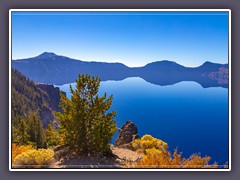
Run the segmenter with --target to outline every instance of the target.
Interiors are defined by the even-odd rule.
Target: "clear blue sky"
[[[206,61],[210,61],[218,63],[228,63],[228,12],[137,12],[133,13],[125,12],[12,12],[12,59],[18,59],[32,57],[36,56],[46,51],[86,61],[121,62],[131,67],[138,66],[143,66],[150,62],[164,60],[170,60],[186,66],[198,66]]]

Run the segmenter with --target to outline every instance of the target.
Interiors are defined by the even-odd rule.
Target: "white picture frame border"
[[[9,171],[231,171],[231,9],[10,9],[9,12]],[[110,169],[106,168],[102,169],[71,169],[59,168],[37,169],[22,169],[12,168],[12,162],[11,143],[12,145],[11,138],[11,82],[11,73],[12,49],[12,12],[31,12],[36,12],[95,12],[151,12],[155,12],[153,11],[160,12],[228,12],[228,20],[229,24],[228,33],[228,57],[229,73],[229,77],[228,100],[228,104],[229,118],[228,116],[229,126],[229,156],[228,169],[166,169],[152,169],[154,168],[146,169]]]

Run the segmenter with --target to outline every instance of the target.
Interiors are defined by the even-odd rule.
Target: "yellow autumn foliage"
[[[34,148],[30,145],[25,145],[17,146],[14,142],[12,145],[12,164],[14,164],[14,160],[16,157],[17,156],[20,154],[29,150],[33,150]]]
[[[216,162],[212,165],[209,165],[208,163],[211,159],[211,157],[207,156],[206,156],[202,158],[201,158],[200,154],[195,154],[191,155],[188,159],[185,159],[183,160],[184,168],[218,168],[218,166]]]
[[[144,151],[146,154],[146,150],[149,149],[155,148],[156,149],[162,150],[168,148],[168,144],[167,143],[163,141],[153,137],[150,135],[145,135],[140,139],[136,139],[132,144],[132,145],[135,150],[139,150],[140,149]]]
[[[140,139],[135,140],[132,144],[133,148],[138,151],[142,151],[144,154],[143,158],[133,163],[133,162],[128,161],[125,165],[126,167],[135,168],[218,168],[217,162],[212,165],[209,165],[209,161],[212,159],[209,156],[201,157],[200,154],[195,154],[191,155],[188,159],[182,158],[182,153],[178,153],[176,148],[175,150],[173,154],[172,154],[167,150],[168,146],[167,143],[160,140],[149,135],[145,135]]]
[[[172,156],[169,151],[165,150],[160,150],[153,148],[152,149],[148,149],[147,148],[146,153],[142,159],[134,163],[133,167],[136,168],[218,168],[217,162],[212,165],[208,164],[211,158],[209,156],[201,157],[200,154],[195,154],[191,155],[188,159],[182,158],[182,154],[177,152],[177,148],[174,152]]]
[[[15,160],[14,158],[14,162],[13,166],[19,168],[44,168],[49,167],[49,166],[53,160],[54,155],[54,151],[49,149],[39,149],[37,150],[33,149],[24,152],[16,156]]]
[[[171,164],[172,165],[169,152],[160,150],[153,148],[151,149],[146,150],[146,155],[139,161],[134,164],[134,168],[171,168]]]

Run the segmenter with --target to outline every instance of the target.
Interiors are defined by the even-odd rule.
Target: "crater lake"
[[[228,136],[229,132],[228,105],[228,89],[221,87],[214,87],[204,88],[198,83],[189,81],[185,81],[171,85],[163,86],[152,84],[138,77],[132,77],[119,81],[102,81],[100,84],[99,95],[102,96],[106,92],[108,96],[113,95],[113,102],[110,111],[115,110],[118,112],[115,118],[118,129],[128,120],[133,121],[138,128],[138,132],[140,136],[149,134],[168,143],[169,149],[172,153],[177,147],[179,152],[183,152],[182,157],[187,158],[194,153],[201,153],[201,156],[211,156],[210,164],[216,162],[221,166],[228,162],[229,147]],[[58,87],[65,92],[69,99],[71,96],[69,84],[65,84]],[[117,136],[117,132],[112,139],[113,144]],[[75,88],[75,83],[70,84]]]

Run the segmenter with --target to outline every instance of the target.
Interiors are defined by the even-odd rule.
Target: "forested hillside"
[[[51,85],[36,84],[36,83],[30,80],[16,70],[12,69],[12,84],[11,92],[12,100],[11,104],[12,108],[11,114],[12,120],[12,139],[14,143],[21,144],[36,143],[37,147],[45,147],[46,145],[45,134],[43,128],[46,128],[50,124],[56,128],[58,127],[58,121],[54,118],[53,111],[60,111],[59,105],[60,97],[60,93],[59,89]]]

